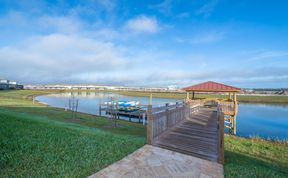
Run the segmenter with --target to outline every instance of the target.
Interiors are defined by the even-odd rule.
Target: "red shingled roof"
[[[189,91],[206,92],[240,92],[241,90],[242,89],[231,86],[223,84],[210,81],[209,81],[207,82],[206,82],[198,84],[188,87],[183,88],[182,90]]]

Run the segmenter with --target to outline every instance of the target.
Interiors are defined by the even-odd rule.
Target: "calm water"
[[[258,136],[264,138],[279,139],[284,140],[288,140],[288,105],[266,104],[262,104],[240,103],[238,115],[237,120],[237,135],[246,137],[251,136]]]
[[[143,105],[148,105],[149,103],[149,97],[133,97],[121,95],[115,93],[101,92],[69,92],[65,93],[57,94],[45,95],[36,97],[36,100],[47,104],[55,107],[64,108],[68,108],[69,103],[69,99],[73,96],[75,96],[75,98],[79,99],[78,110],[78,111],[91,114],[99,115],[99,104],[104,102],[111,101],[111,98],[115,98],[121,101],[138,101]],[[153,97],[153,107],[162,106],[166,104],[167,103],[174,104],[177,102],[182,102],[181,100],[173,99],[161,98],[157,98]],[[127,120],[129,119],[125,117],[121,117],[121,119],[123,119]],[[138,122],[138,119],[132,119],[132,121]],[[104,115],[104,111],[102,111],[102,115]]]
[[[264,138],[288,140],[288,105],[265,104],[245,103],[239,103],[239,111],[237,119],[237,135],[245,137],[256,136]],[[113,93],[99,92],[92,92],[88,93],[84,92],[74,92],[73,95],[79,99],[79,111],[92,114],[99,114],[99,103],[103,103],[110,100],[111,97],[126,101],[140,101],[141,104],[149,104],[149,97],[133,97],[125,96]],[[72,93],[64,93],[60,94],[56,94],[41,96],[36,97],[38,101],[46,103],[52,106],[63,108],[67,107],[69,98],[72,96]],[[161,98],[153,98],[153,107],[162,106],[166,103],[174,103],[181,100]]]

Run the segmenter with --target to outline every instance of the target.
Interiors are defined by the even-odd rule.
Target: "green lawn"
[[[253,138],[249,139],[226,135],[225,138],[225,162],[224,167],[225,177],[240,177],[238,178],[247,177],[257,177],[261,178],[288,177],[288,142],[274,142],[262,140],[258,138]]]
[[[0,91],[0,173],[0,177],[85,177],[90,175],[131,153],[146,143],[146,128],[140,124],[118,121],[118,123],[121,127],[117,128],[105,127],[111,125],[111,122],[102,117],[97,117],[86,114],[80,114],[81,120],[75,123],[69,119],[70,114],[61,109],[54,108],[45,106],[37,103],[33,104],[31,100],[25,99],[29,95],[34,94],[34,91]],[[36,91],[36,94],[42,94],[47,92]]]
[[[120,126],[117,128],[111,128],[111,122],[105,118],[81,113],[77,114],[81,119],[74,121],[70,119],[70,114],[62,109],[50,107],[37,103],[33,104],[31,95],[37,95],[51,93],[50,91],[39,91],[23,90],[21,91],[11,90],[9,91],[0,91],[0,177],[85,177],[92,174],[132,152],[146,143],[146,128],[140,124],[123,121],[117,121]],[[226,177],[288,177],[288,142],[274,142],[257,139],[249,139],[230,136],[225,136],[225,161],[224,168]],[[170,96],[165,93],[165,97]]]

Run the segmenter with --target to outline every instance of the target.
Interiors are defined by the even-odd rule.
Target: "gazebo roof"
[[[183,88],[182,90],[188,91],[205,92],[239,92],[242,90],[239,88],[235,87],[219,83],[211,81],[206,82],[202,83],[187,87]]]

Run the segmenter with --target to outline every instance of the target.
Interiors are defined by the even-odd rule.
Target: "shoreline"
[[[248,139],[255,139],[265,141],[273,142],[278,143],[278,142],[283,143],[288,143],[288,138],[281,139],[277,138],[265,138],[255,135],[254,137],[253,135],[249,136],[243,136],[235,135],[236,137]],[[247,104],[272,104],[283,105],[288,106],[288,102],[287,104],[279,103],[264,103],[246,102],[240,102],[238,103]],[[103,117],[107,118],[108,117],[97,115],[98,114],[93,114],[86,112],[77,111],[77,113],[87,114],[92,116]],[[46,103],[45,104],[46,106],[63,110],[65,110],[65,108],[53,106]],[[52,94],[56,94],[54,93],[51,93],[47,94],[40,94],[36,96],[42,96]],[[42,103],[37,100],[38,103],[43,104],[44,104],[44,102]],[[130,122],[124,119],[119,119],[128,122]],[[137,124],[139,123],[137,122],[132,122]],[[132,96],[134,95],[130,95],[128,96]],[[228,135],[230,134],[226,134],[224,135]],[[143,124],[141,123],[140,123],[138,124]],[[168,98],[167,96],[166,98]],[[67,112],[69,112],[68,110]]]
[[[88,90],[90,91],[84,90],[76,90],[78,91],[72,90],[27,90],[30,91],[38,91],[47,92],[47,94],[53,94],[71,92],[75,92],[79,93],[84,92],[107,92],[116,93],[127,96],[136,96],[149,97],[151,93],[153,97],[163,98],[182,99],[186,99],[186,93],[160,92],[149,92],[127,91],[101,90]],[[237,97],[238,102],[247,103],[251,103],[270,104],[288,104],[288,96],[284,95],[246,95],[238,94]],[[210,98],[214,98],[218,97],[221,99],[227,98],[228,95],[207,94],[196,94],[196,99]],[[39,94],[42,95],[46,95],[44,94]]]

